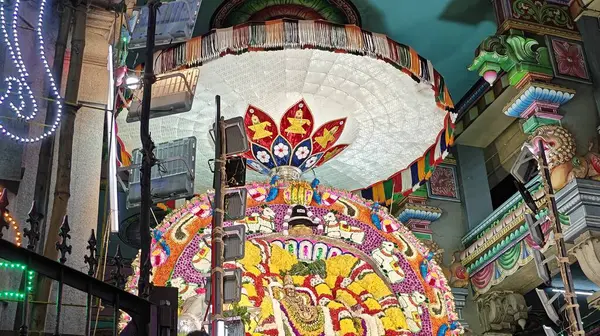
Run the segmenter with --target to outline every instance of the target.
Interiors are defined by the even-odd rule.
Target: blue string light
[[[12,21],[10,26],[11,35],[6,20],[4,7],[6,4],[6,0],[0,0],[0,21],[5,43],[9,51],[13,63],[18,71],[19,77],[9,76],[4,79],[7,84],[7,90],[0,98],[0,104],[3,104],[8,96],[15,93],[15,88],[19,102],[16,106],[13,102],[9,102],[9,108],[16,114],[18,118],[27,122],[35,118],[38,111],[38,107],[37,102],[29,85],[27,82],[29,75],[22,58],[17,28],[20,0],[15,0]],[[37,137],[21,136],[13,133],[0,123],[0,129],[1,133],[13,140],[24,143],[31,143],[39,141],[53,134],[59,125],[62,113],[62,106],[60,94],[55,82],[45,55],[43,33],[43,20],[46,4],[46,0],[41,0],[36,31],[39,44],[39,54],[43,64],[48,81],[50,85],[51,98],[53,98],[56,106],[56,114],[52,125],[49,125],[50,129]],[[29,101],[26,103],[26,95]],[[29,106],[29,114],[27,111]]]

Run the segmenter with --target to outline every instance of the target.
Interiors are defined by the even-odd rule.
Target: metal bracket
[[[180,160],[183,161],[187,168],[187,172],[189,177],[193,180],[196,177],[192,174],[190,166],[189,168],[186,161],[184,157],[180,156],[176,156],[168,159],[162,160],[156,160],[156,165],[160,165],[161,163],[165,163],[169,162],[178,161]],[[142,165],[143,164],[133,164],[131,165],[117,168],[117,172],[130,171],[136,169],[140,169]]]
[[[183,80],[185,85],[188,90],[188,93],[190,93],[190,95],[193,95],[193,91],[185,76],[180,72],[176,72],[178,73],[162,74],[155,77],[155,82],[157,82],[166,79],[177,77],[181,77]]]

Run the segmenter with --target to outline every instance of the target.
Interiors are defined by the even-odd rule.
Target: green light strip
[[[17,291],[0,291],[0,300],[9,301],[21,301],[25,299],[26,293],[31,293],[33,289],[34,271],[32,270],[27,270],[26,265],[18,263],[0,262],[0,269],[20,271],[26,273],[27,277],[26,286],[26,291],[25,293]]]

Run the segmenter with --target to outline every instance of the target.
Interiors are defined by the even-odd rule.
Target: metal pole
[[[64,284],[63,283],[63,273],[62,268],[59,274],[58,286],[57,295],[56,307],[55,326],[54,336],[60,336],[61,319],[62,309],[62,301]]]
[[[148,12],[149,10],[147,33],[145,63],[144,72],[142,80],[143,86],[143,93],[142,108],[140,122],[140,133],[142,145],[142,151],[143,157],[142,162],[140,183],[141,187],[141,208],[139,228],[140,228],[141,251],[140,262],[140,275],[138,283],[138,295],[144,298],[149,298],[150,276],[150,246],[151,242],[150,229],[150,214],[152,202],[151,195],[151,170],[156,161],[153,152],[155,147],[150,134],[149,127],[151,102],[152,86],[155,81],[155,77],[153,67],[153,60],[155,44],[155,40],[156,18],[157,10],[160,5],[160,0],[148,0]]]
[[[19,322],[21,323],[19,328],[14,330],[19,330],[19,336],[27,336],[29,331],[28,328],[29,322],[28,313],[29,315],[30,292],[28,282],[29,273],[27,268],[23,273],[22,280],[25,296],[24,300],[23,305],[18,307],[21,309],[20,314],[21,315],[17,314],[17,318],[19,316],[21,317],[21,321],[16,320],[15,323]],[[31,265],[28,261],[27,266]]]
[[[540,152],[538,159],[540,167],[540,171],[545,188],[545,193],[550,208],[548,214],[550,221],[553,226],[555,244],[557,248],[557,260],[562,280],[564,284],[565,290],[564,294],[566,315],[569,326],[567,329],[569,335],[585,335],[582,323],[579,308],[576,297],[572,276],[570,269],[568,254],[563,237],[562,228],[559,219],[559,214],[552,184],[543,142],[541,139],[538,143]]]
[[[221,116],[220,105],[220,96],[216,95],[216,104],[217,110],[216,114],[215,147],[215,158],[214,187],[215,191],[214,202],[215,208],[213,212],[212,235],[211,243],[212,247],[212,253],[211,290],[212,296],[211,300],[212,306],[211,325],[212,335],[219,336],[223,336],[218,334],[219,330],[218,325],[222,319],[223,309],[223,258],[224,254],[223,233],[224,207],[224,182],[226,179],[225,165],[226,155],[225,143],[224,121]]]
[[[142,167],[140,168],[141,204],[140,220],[139,224],[141,248],[140,261],[140,275],[138,283],[138,296],[148,299],[150,295],[150,273],[151,269],[150,258],[150,246],[151,242],[150,229],[150,214],[152,202],[151,195],[151,170],[156,161],[154,157],[153,151],[155,147],[150,135],[149,126],[152,90],[152,86],[155,81],[153,56],[155,47],[156,14],[160,4],[160,0],[148,0],[148,20],[144,74],[142,79],[143,89],[142,109],[140,120],[140,134],[142,145]],[[140,335],[150,335],[149,330],[150,316],[140,316],[140,322],[137,328]]]

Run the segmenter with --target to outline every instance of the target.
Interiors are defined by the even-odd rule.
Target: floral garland
[[[152,251],[164,251],[166,243],[171,255],[154,264],[154,283],[158,285],[168,284],[176,264],[184,250],[198,232],[210,225],[211,217],[208,195],[199,195],[188,201],[181,207],[169,213],[158,227],[155,236],[159,238],[153,242]],[[432,331],[439,331],[445,325],[458,319],[450,289],[439,265],[427,257],[430,252],[405,226],[399,225],[396,231],[389,233],[379,232],[386,240],[395,242],[399,246],[412,249],[419,253],[414,253],[412,261],[407,259],[413,269],[419,269],[423,266],[423,272],[418,278],[425,289],[425,293],[431,302],[438,302],[440,307],[436,314],[430,310],[430,316]],[[265,263],[263,257],[273,248],[265,243],[260,243],[261,249],[256,256],[246,250],[248,260],[263,260],[259,265],[243,265],[246,270],[243,281],[243,287],[249,302],[254,302],[255,306],[262,307],[266,306],[264,288],[261,284],[277,281],[281,282],[280,270],[289,269],[292,261],[276,257],[277,262]],[[314,189],[321,195],[336,195],[332,199],[352,204],[358,209],[357,220],[376,227],[371,221],[370,213],[375,213],[382,221],[395,220],[384,208],[372,209],[374,203],[350,192],[319,186]],[[377,306],[369,295],[382,290],[375,287],[368,287],[356,293],[348,290],[344,282],[345,278],[341,277],[333,284],[329,284],[349,300],[359,302],[363,312],[375,315],[384,314],[398,302],[395,297],[380,300]],[[329,307],[332,327],[350,333],[357,333],[356,329],[351,330],[349,322],[344,321],[349,318],[340,311],[341,307]],[[340,259],[337,263],[328,264],[328,272],[335,272],[348,267],[349,260]],[[325,304],[333,301],[334,295],[325,291],[318,295],[319,302]],[[267,183],[253,183],[247,188],[261,188],[266,191],[270,190]],[[265,204],[250,197],[247,204],[249,208]],[[313,204],[310,206],[328,209],[335,208],[337,204]],[[137,282],[134,274],[127,283],[131,288]],[[280,195],[269,204],[281,204],[283,195]],[[358,271],[351,278],[361,280],[365,275]],[[456,325],[452,332],[462,331],[462,327]],[[391,335],[395,332],[392,327],[387,334]],[[286,187],[280,183],[277,188]],[[183,235],[175,239],[176,234]],[[398,334],[404,334],[401,330]]]

